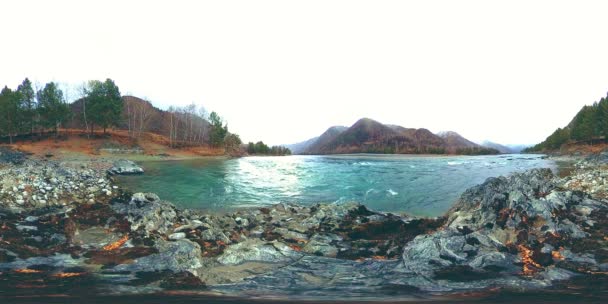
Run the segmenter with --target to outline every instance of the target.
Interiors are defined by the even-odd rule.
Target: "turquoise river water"
[[[456,156],[447,157],[396,155],[339,155],[329,156],[247,157],[231,159],[199,159],[195,160],[144,162],[140,163],[146,171],[145,175],[120,177],[120,182],[132,191],[155,192],[162,198],[183,207],[221,211],[244,207],[260,206],[282,202],[309,204],[320,202],[339,202],[354,201],[362,203],[374,210],[409,214],[421,216],[438,216],[447,211],[465,189],[483,182],[489,177],[504,175],[539,167],[557,168],[555,162],[538,155]]]

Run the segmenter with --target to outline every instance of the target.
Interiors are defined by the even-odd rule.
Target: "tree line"
[[[109,128],[126,130],[128,135],[136,141],[147,133],[154,133],[166,136],[171,147],[197,146],[206,145],[223,148],[230,152],[240,149],[241,141],[238,135],[229,132],[227,123],[215,112],[208,113],[205,108],[193,104],[182,107],[172,106],[166,111],[155,108],[149,101],[131,96],[122,96],[119,88],[111,78],[104,81],[94,80],[85,83],[76,88],[78,98],[72,104],[68,103],[67,94],[56,82],[50,82],[37,90],[27,77],[14,91],[6,86],[0,91],[0,137],[8,137],[11,144],[15,136],[31,135],[36,134],[41,135],[45,132],[51,130],[56,134],[60,128],[81,129],[88,136],[95,134],[96,128],[101,129],[105,135]]]
[[[278,156],[291,155],[291,151],[287,148],[282,146],[274,146],[270,147],[261,141],[256,142],[258,143],[249,142],[247,146],[247,153],[251,155],[269,155]]]
[[[5,86],[0,93],[0,136],[8,137],[10,143],[13,143],[13,137],[24,134],[32,134],[51,129],[55,131],[69,118],[71,113],[64,97],[64,93],[55,82],[49,82],[41,88],[35,91],[30,80],[27,78],[14,90]]]
[[[578,112],[569,125],[563,128],[559,128],[552,133],[546,140],[523,151],[526,152],[535,152],[549,150],[556,150],[561,148],[561,146],[567,143],[574,143],[578,142],[585,143],[592,143],[598,141],[605,141],[608,136],[608,96],[600,99],[600,101],[590,105],[586,105]]]

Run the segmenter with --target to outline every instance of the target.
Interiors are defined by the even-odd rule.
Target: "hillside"
[[[189,146],[200,145],[209,143],[209,135],[210,123],[192,110],[189,112],[187,107],[170,112],[159,109],[153,106],[149,101],[133,96],[122,96],[123,105],[122,114],[116,129],[127,131],[130,136],[134,138],[138,138],[145,133],[151,133],[161,135],[167,137],[173,146]],[[83,105],[83,99],[79,99],[70,104],[70,109],[72,113],[71,118],[66,124],[66,127],[70,129],[83,129],[87,126],[91,128],[90,118],[85,120]]]
[[[386,125],[368,118],[362,118],[350,127],[332,127],[320,136],[307,141],[309,148],[300,148],[296,154],[333,154],[366,153],[407,154],[497,154],[496,150],[485,148],[471,142],[454,132],[447,132],[444,138],[434,134],[426,129],[416,129],[393,125]]]
[[[559,150],[573,151],[578,149],[576,147],[581,146],[581,150],[586,150],[585,145],[605,144],[608,137],[608,97],[602,97],[600,101],[592,104],[583,106],[579,112],[574,117],[569,124],[562,128],[557,129],[542,142],[532,147],[525,149],[524,152],[553,152]]]

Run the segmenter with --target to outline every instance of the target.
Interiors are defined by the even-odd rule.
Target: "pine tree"
[[[20,96],[20,108],[22,109],[22,113],[21,117],[23,120],[23,124],[26,128],[29,133],[33,133],[34,132],[36,116],[36,105],[35,94],[31,81],[27,78],[25,78],[22,83],[18,86],[17,91]]]
[[[10,144],[14,143],[13,142],[13,137],[17,135],[20,123],[19,114],[20,114],[19,103],[19,94],[13,91],[5,86],[0,93],[0,133],[5,135],[9,137]]]
[[[224,145],[225,138],[228,132],[228,127],[223,122],[220,116],[216,112],[212,112],[209,116],[209,121],[211,125],[210,139],[211,145],[216,147],[220,147]]]
[[[37,96],[39,104],[38,108],[41,120],[41,125],[46,128],[52,128],[57,136],[58,126],[69,119],[70,111],[69,107],[65,102],[62,91],[58,88],[57,83],[51,82],[46,84],[44,88],[37,93]]]
[[[119,88],[116,85],[111,79],[106,79],[106,82],[96,81],[91,81],[88,86],[86,99],[87,105],[87,114],[93,123],[102,127],[105,135],[107,127],[119,125],[120,120],[123,107],[122,100]]]

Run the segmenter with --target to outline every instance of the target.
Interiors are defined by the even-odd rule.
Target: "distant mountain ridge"
[[[478,143],[481,145],[485,147],[492,148],[498,150],[500,153],[505,154],[516,154],[520,153],[529,146],[527,145],[511,145],[513,144],[505,145],[486,140],[485,141]]]
[[[330,128],[320,136],[292,145],[286,145],[296,154],[338,154],[361,153],[408,154],[462,154],[466,155],[487,154],[498,154],[499,151],[476,144],[468,140],[457,133],[451,131],[434,134],[426,129],[407,128],[395,125],[386,125],[368,118],[362,118],[350,127],[335,126]]]

